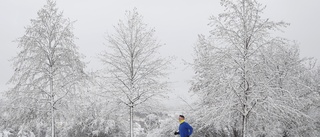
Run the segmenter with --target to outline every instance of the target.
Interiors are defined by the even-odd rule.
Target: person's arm
[[[174,135],[179,135],[180,134],[177,130],[176,132],[175,130]]]
[[[188,124],[186,124],[188,131],[188,136],[190,136],[193,132],[193,128]]]

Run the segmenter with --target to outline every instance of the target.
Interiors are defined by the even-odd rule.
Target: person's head
[[[185,117],[183,115],[179,115],[179,121],[185,120]]]

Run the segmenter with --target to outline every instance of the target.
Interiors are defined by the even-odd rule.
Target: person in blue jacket
[[[179,120],[180,124],[179,127],[179,131],[174,132],[174,135],[178,135],[179,133],[180,137],[189,137],[193,132],[193,128],[186,122],[185,121],[185,117],[183,115],[179,115]]]

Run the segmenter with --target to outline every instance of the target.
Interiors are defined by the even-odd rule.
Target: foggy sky
[[[224,10],[220,5],[218,0],[138,0],[57,0],[57,6],[63,13],[64,17],[76,22],[74,25],[74,34],[78,39],[74,41],[79,48],[79,52],[86,56],[85,61],[90,62],[87,66],[88,70],[94,70],[102,66],[97,57],[105,47],[104,43],[106,43],[105,37],[107,33],[113,34],[114,30],[113,26],[117,24],[120,19],[124,19],[125,10],[132,10],[135,6],[138,12],[144,17],[143,21],[150,27],[155,27],[157,39],[164,45],[161,49],[161,55],[165,57],[172,56],[177,57],[173,63],[175,67],[171,72],[170,79],[171,83],[171,101],[178,105],[184,103],[176,97],[179,96],[191,102],[191,98],[188,92],[190,85],[187,81],[191,80],[193,74],[192,68],[185,65],[183,60],[188,62],[192,62],[193,49],[198,34],[203,34],[208,35],[211,28],[207,26],[209,17],[220,13]],[[273,21],[284,21],[291,24],[288,28],[282,29],[286,32],[277,34],[291,40],[295,40],[300,43],[301,57],[314,57],[320,60],[320,45],[320,14],[320,0],[314,0],[303,1],[299,0],[261,0],[260,2],[267,5],[267,8],[262,16]],[[25,31],[24,27],[30,25],[30,19],[35,19],[39,10],[46,4],[46,0],[0,0],[0,61],[1,65],[0,76],[0,93],[8,89],[10,85],[5,85],[13,74],[13,68],[8,60],[17,55],[18,51],[17,47],[18,43],[12,42],[16,39],[24,35]]]

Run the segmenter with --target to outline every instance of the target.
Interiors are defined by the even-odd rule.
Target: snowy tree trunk
[[[242,133],[242,137],[246,137],[246,132],[247,128],[246,124],[247,126],[247,117],[248,116],[244,115],[241,117],[243,118],[242,125],[243,126]]]
[[[242,81],[243,83],[239,86],[242,87],[244,96],[243,109],[242,111],[243,115],[243,120],[242,125],[243,129],[242,133],[242,137],[246,137],[247,127],[247,120],[249,113],[247,110],[248,110],[248,105],[250,102],[248,101],[249,91],[249,84],[250,86],[249,79],[249,74],[247,73],[251,72],[246,65],[247,65],[249,56],[248,58],[249,43],[250,39],[247,34],[247,27],[245,21],[247,20],[244,20],[243,27],[244,31],[243,46],[243,54],[244,52],[243,59],[242,73],[243,75],[242,77],[243,81]],[[245,13],[245,5],[244,0],[242,2],[243,9],[243,13]],[[241,99],[243,98],[239,98],[240,103],[241,101]],[[240,51],[241,53],[241,50]]]
[[[133,137],[133,104],[131,103],[129,107],[130,107],[130,137]]]
[[[50,86],[51,102],[51,137],[55,137],[55,124],[54,109],[54,99],[53,84],[53,78],[52,71],[52,67],[50,67],[50,73],[51,71],[50,78]]]

